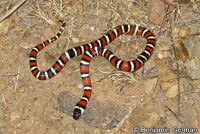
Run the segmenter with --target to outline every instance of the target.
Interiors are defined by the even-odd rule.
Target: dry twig
[[[0,18],[0,23],[5,19],[11,15],[20,7],[28,0],[23,0],[20,2],[9,11],[3,16]]]
[[[134,108],[131,108],[128,112],[124,117],[125,118],[121,118],[123,119],[117,124],[116,128],[109,132],[111,133],[115,133],[118,129],[119,131],[119,128],[123,125],[127,118],[129,118],[130,114],[135,110],[135,106]]]
[[[177,108],[177,112],[176,116],[177,122],[177,126],[179,126],[179,122],[180,110],[180,78],[179,65],[177,57],[177,54],[175,50],[175,45],[174,44],[176,43],[173,43],[172,46],[176,62],[176,67],[177,71],[176,75],[177,73],[177,82],[178,90],[178,94],[177,105],[178,103]],[[174,22],[173,20],[172,24],[176,24],[175,23],[180,15],[180,12],[179,5],[177,5],[177,9],[174,10]]]
[[[177,24],[178,23],[183,23],[181,22],[185,23],[189,23],[188,22],[200,20],[200,16],[196,16],[198,17],[192,18],[185,20],[176,21],[175,23]]]

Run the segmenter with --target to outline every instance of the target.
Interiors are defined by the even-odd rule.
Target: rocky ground
[[[69,0],[28,0],[20,7],[15,10],[12,15],[0,22],[0,114],[0,134],[100,134],[108,133],[119,134],[131,134],[136,131],[135,127],[153,128],[152,131],[159,131],[155,128],[168,128],[172,134],[172,127],[183,128],[193,128],[195,129],[186,129],[192,131],[200,130],[200,38],[200,0],[177,0],[179,1],[165,0],[84,0],[77,1]],[[143,68],[133,73],[120,72],[102,57],[97,57],[91,62],[90,71],[93,89],[92,96],[87,108],[81,119],[75,121],[72,117],[73,108],[80,98],[83,92],[81,79],[79,70],[81,56],[71,59],[62,71],[56,76],[50,80],[42,81],[35,78],[31,73],[29,65],[29,54],[32,48],[39,43],[55,35],[61,26],[57,19],[63,19],[66,23],[66,28],[60,39],[46,48],[38,54],[38,62],[40,70],[45,70],[49,68],[63,52],[70,48],[96,40],[109,30],[118,25],[123,24],[138,24],[147,28],[155,33],[157,40],[157,45],[153,55]],[[131,60],[141,53],[145,45],[145,39],[138,37],[122,35],[106,47],[113,51],[118,56],[125,60]],[[0,1],[0,18],[2,18],[17,5],[21,1],[13,0]]]

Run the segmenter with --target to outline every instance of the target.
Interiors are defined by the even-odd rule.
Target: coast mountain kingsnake
[[[93,57],[98,56],[103,56],[108,60],[110,61],[113,66],[122,71],[131,72],[136,71],[149,59],[152,54],[156,44],[156,40],[155,36],[151,31],[146,28],[136,25],[127,25],[129,24],[121,25],[116,27],[112,30],[108,31],[104,36],[88,44],[81,45],[70,49],[63,53],[53,65],[52,67],[45,71],[41,71],[38,69],[37,62],[37,55],[39,51],[40,51],[51,43],[57,40],[61,35],[66,25],[61,19],[62,26],[57,34],[53,37],[41,43],[34,47],[30,53],[30,68],[32,73],[37,79],[41,80],[45,80],[49,79],[53,77],[60,72],[68,61],[72,58],[83,54],[80,65],[80,69],[82,81],[84,88],[84,92],[82,97],[79,102],[75,106],[73,114],[73,118],[78,120],[83,113],[91,96],[91,83],[89,73],[89,64]],[[130,61],[124,61],[115,56],[111,51],[105,48],[104,47],[110,43],[122,34],[135,35],[144,37],[147,41],[146,46],[142,53],[134,60]]]

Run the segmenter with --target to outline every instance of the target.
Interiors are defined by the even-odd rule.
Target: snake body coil
[[[39,51],[40,51],[51,43],[57,40],[61,35],[66,25],[61,19],[62,26],[57,34],[53,37],[41,43],[34,47],[30,53],[30,59],[29,57],[30,64],[30,68],[33,75],[37,78],[41,80],[44,80],[49,79],[53,77],[60,72],[68,61],[72,58],[83,54],[80,65],[80,69],[82,81],[84,88],[84,92],[82,97],[79,102],[75,106],[73,114],[73,118],[78,120],[83,113],[91,96],[91,83],[89,73],[89,64],[93,57],[98,56],[103,56],[108,60],[110,61],[112,65],[116,67],[117,69],[122,71],[131,72],[136,71],[143,66],[145,62],[149,59],[152,54],[156,44],[156,40],[155,36],[151,31],[146,28],[136,25],[127,25],[129,24],[121,25],[116,27],[112,30],[108,31],[105,35],[100,38],[99,39],[87,44],[81,45],[70,49],[63,53],[53,65],[49,69],[45,71],[41,71],[38,69],[37,62],[37,55]],[[147,41],[146,46],[143,51],[135,60],[129,61],[125,61],[120,59],[116,56],[109,50],[105,48],[104,47],[110,43],[122,34],[124,34],[140,36],[144,37]]]

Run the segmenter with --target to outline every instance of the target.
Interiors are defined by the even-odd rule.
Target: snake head
[[[81,110],[77,108],[75,108],[73,113],[73,117],[76,121],[77,120],[81,117]]]

